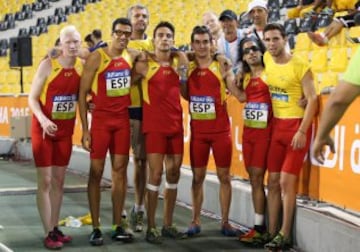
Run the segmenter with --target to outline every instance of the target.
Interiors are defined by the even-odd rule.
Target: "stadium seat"
[[[7,31],[5,30],[9,29],[8,21],[1,21],[0,24],[0,31]]]
[[[283,0],[283,7],[289,8],[293,8],[297,6],[298,6],[298,0]]]
[[[343,29],[341,31],[329,40],[328,44],[329,48],[335,48],[344,47],[346,44],[346,31],[347,30]]]
[[[320,90],[321,90],[326,87],[335,87],[338,83],[339,79],[338,77],[338,73],[334,72],[326,72],[326,73],[322,75],[322,80],[320,84]]]
[[[20,28],[18,32],[18,37],[28,37],[29,35],[28,30],[25,28]]]
[[[316,18],[315,18],[312,16],[307,16],[309,17],[305,17],[301,19],[300,18],[300,22],[299,31],[302,32],[314,31],[316,23]]]
[[[310,65],[312,70],[317,73],[322,73],[327,72],[328,68],[328,54],[327,56],[328,51],[326,48],[322,48],[314,51],[312,51],[312,57],[311,55],[312,60]]]
[[[310,51],[311,49],[311,41],[306,33],[298,33],[296,37],[296,42],[294,50],[306,51]]]
[[[275,23],[279,21],[280,21],[281,16],[280,15],[280,10],[278,9],[272,9],[274,10],[270,10],[268,16],[268,22],[271,23]]]
[[[329,15],[325,15],[319,14],[321,15],[318,15],[315,26],[315,29],[323,28],[328,26],[332,21],[333,20],[331,16]]]
[[[340,73],[338,72],[343,72],[345,71],[348,64],[348,55],[347,48],[332,48],[330,52],[330,59],[328,67],[329,67],[329,71],[335,72]]]
[[[36,26],[30,26],[29,28],[29,32],[28,32],[30,36],[39,36],[40,34],[40,27]]]
[[[285,31],[287,35],[292,34],[298,34],[299,30],[297,23],[297,19],[289,19],[284,22]]]
[[[345,31],[345,37],[347,37],[346,45],[349,47],[358,47],[360,42],[360,26],[353,26],[355,27],[351,27],[347,33]],[[358,41],[358,43],[351,42],[354,40],[354,41]]]
[[[280,1],[278,0],[268,0],[268,8],[271,10],[279,10],[281,6],[280,5]]]

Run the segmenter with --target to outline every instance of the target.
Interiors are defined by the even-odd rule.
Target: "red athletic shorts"
[[[268,155],[268,172],[284,172],[293,174],[297,176],[299,175],[304,162],[304,158],[308,151],[310,146],[312,132],[312,128],[310,127],[307,133],[307,139],[305,147],[302,149],[293,150],[291,143],[293,137],[299,128],[302,119],[275,119],[274,117],[274,121],[270,147]]]
[[[109,150],[111,154],[125,155],[129,155],[130,143],[130,127],[128,115],[123,117],[117,116],[110,117],[98,116],[93,115],[92,119],[91,128],[91,148],[90,159],[105,159],[107,151]]]
[[[222,132],[220,133],[212,133],[208,134],[204,133],[191,133],[190,150],[190,158],[192,167],[206,167],[208,162],[210,151],[212,149],[213,154],[216,166],[224,168],[229,168],[231,163],[232,153],[232,143],[231,136],[230,132]]]
[[[268,152],[270,143],[271,132],[271,128],[263,129],[259,129],[244,127],[243,136],[243,140],[242,144],[243,148],[243,155],[244,159],[245,167],[249,168],[250,167],[255,168],[253,167],[259,168],[266,169],[266,165]]]
[[[168,154],[183,154],[184,150],[183,137],[183,133],[177,133],[171,134],[156,132],[149,132],[145,133],[145,139],[146,153],[149,154],[153,153]]]
[[[68,166],[72,150],[72,136],[70,136],[59,138],[52,138],[47,136],[43,140],[42,134],[36,133],[33,130],[32,135],[32,149],[35,163],[36,167],[62,166]]]

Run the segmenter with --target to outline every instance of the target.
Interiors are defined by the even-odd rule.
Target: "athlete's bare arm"
[[[88,108],[86,98],[89,92],[97,70],[100,64],[101,57],[99,52],[94,52],[90,55],[85,64],[81,78],[79,94],[79,111],[82,127],[83,132],[82,143],[84,149],[90,151],[91,140],[88,128],[87,112]]]
[[[54,136],[57,129],[57,125],[53,123],[50,119],[45,116],[41,109],[39,102],[40,95],[47,78],[50,75],[52,67],[51,66],[51,62],[49,57],[41,62],[34,77],[28,99],[29,106],[32,111],[40,123],[44,131],[44,133],[49,135]]]
[[[307,104],[305,108],[304,116],[296,134],[294,135],[291,146],[292,145],[294,149],[300,149],[305,147],[306,143],[306,133],[311,125],[314,117],[318,110],[318,101],[313,81],[312,73],[309,69],[304,76],[301,82],[303,90],[304,95],[307,101]]]
[[[189,64],[188,55],[185,53],[181,51],[177,51],[176,54],[177,59],[178,57],[178,63],[177,68],[176,70],[179,76],[181,85],[180,87],[180,91],[181,95],[184,99],[188,100],[187,84],[188,76],[188,72]]]
[[[237,87],[234,73],[233,72],[231,69],[227,69],[227,67],[221,65],[221,72],[225,81],[227,89],[229,90],[231,94],[237,98],[240,102],[245,102],[246,100],[246,96],[244,91]]]

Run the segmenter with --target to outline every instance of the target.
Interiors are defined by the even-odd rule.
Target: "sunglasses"
[[[248,54],[252,51],[255,52],[260,51],[260,48],[256,46],[250,46],[252,47],[245,48],[243,49],[243,53],[244,55]]]
[[[129,31],[117,30],[113,30],[113,33],[120,37],[123,35],[125,35],[126,38],[129,38],[131,36],[131,32]]]

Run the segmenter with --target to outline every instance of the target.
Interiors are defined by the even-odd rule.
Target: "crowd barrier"
[[[343,118],[337,125],[332,132],[335,143],[336,153],[332,154],[329,150],[325,154],[326,160],[324,165],[318,165],[311,155],[307,155],[299,182],[299,194],[308,196],[312,199],[319,200],[333,204],[339,207],[353,211],[360,212],[360,201],[357,199],[360,194],[360,186],[357,185],[360,178],[360,120],[356,119],[360,117],[358,109],[360,106],[360,101],[358,98],[349,108]],[[240,178],[248,178],[244,165],[242,154],[242,106],[234,97],[229,97],[227,102],[232,128],[233,150],[231,172],[233,176]],[[0,136],[5,137],[10,137],[10,124],[11,118],[22,117],[27,117],[32,115],[27,103],[27,96],[0,95]],[[189,156],[189,146],[190,136],[188,107],[187,102],[182,101],[183,105],[184,123],[184,135],[185,151],[183,164],[190,167]],[[80,145],[81,133],[81,127],[80,120],[76,119],[74,138],[74,144]],[[209,163],[209,172],[215,172],[215,167],[214,161],[211,155]],[[327,95],[320,98],[321,108],[327,99]]]

